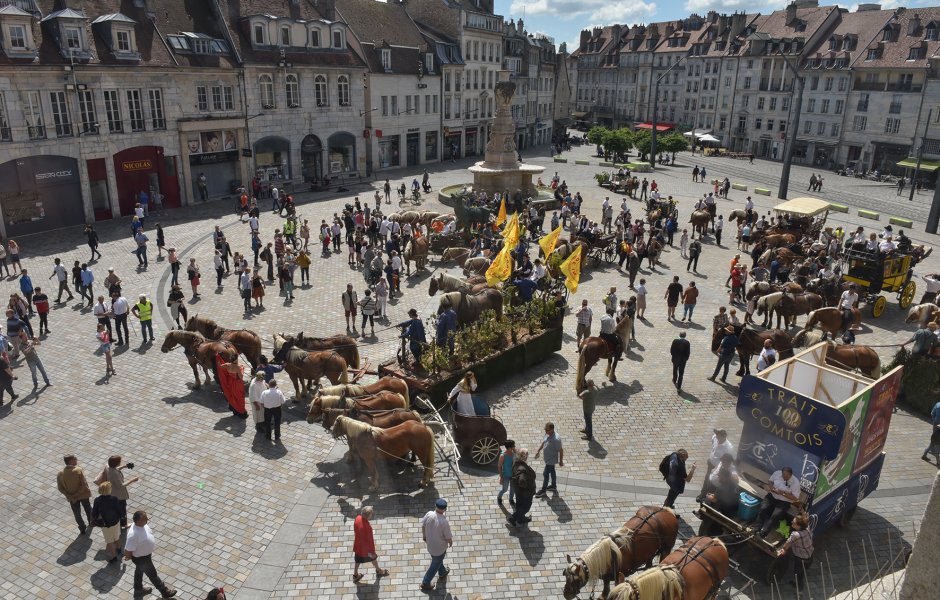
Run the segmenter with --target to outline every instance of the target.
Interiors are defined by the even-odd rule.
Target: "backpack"
[[[659,471],[662,475],[663,479],[667,479],[669,474],[669,470],[671,458],[675,453],[670,453],[664,457],[661,461],[659,465]]]

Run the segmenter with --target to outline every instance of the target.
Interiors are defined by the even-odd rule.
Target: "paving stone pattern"
[[[231,414],[215,384],[194,391],[191,372],[180,349],[166,354],[158,350],[171,321],[165,304],[170,270],[151,244],[149,269],[137,270],[127,220],[99,224],[104,258],[93,265],[97,293],[110,265],[123,279],[126,297],[149,293],[156,304],[156,344],[141,346],[140,332],[132,326],[131,345],[115,352],[116,377],[104,378],[104,358],[96,353],[95,318],[75,301],[55,307],[50,319],[51,333],[38,349],[55,386],[32,392],[27,367],[16,362],[18,400],[0,407],[0,507],[0,561],[4,565],[1,598],[129,598],[133,567],[107,565],[100,533],[79,537],[67,504],[54,486],[62,455],[75,452],[91,481],[111,454],[123,454],[143,481],[130,486],[129,510],[146,509],[159,544],[154,559],[161,576],[185,598],[201,598],[213,585],[224,585],[234,598],[414,598],[427,561],[417,521],[439,495],[448,496],[456,544],[447,559],[454,572],[431,598],[507,598],[560,597],[565,553],[575,554],[631,516],[638,505],[662,501],[666,491],[656,468],[663,454],[683,445],[703,468],[712,427],[726,426],[735,442],[740,428],[734,409],[737,377],[724,386],[706,381],[716,359],[707,351],[711,318],[728,298],[723,284],[734,249],[707,240],[698,275],[687,274],[677,249],[669,249],[654,274],[644,269],[649,295],[648,321],[637,323],[637,338],[615,384],[604,382],[594,419],[596,443],[579,440],[580,403],[573,392],[574,322],[566,320],[566,345],[556,356],[484,393],[518,443],[535,451],[544,421],[554,420],[567,448],[558,495],[535,503],[532,527],[510,531],[494,501],[496,481],[492,472],[466,466],[459,481],[440,464],[433,489],[417,488],[421,472],[383,473],[382,493],[368,494],[366,480],[343,462],[344,444],[304,421],[305,405],[292,403],[285,414],[283,446],[257,439],[251,425]],[[262,309],[244,318],[233,275],[215,290],[211,242],[213,225],[222,226],[234,250],[248,250],[248,227],[231,214],[231,201],[225,200],[149,217],[146,229],[162,220],[168,244],[197,259],[203,273],[202,299],[187,300],[190,313],[210,317],[229,328],[248,327],[261,333],[269,349],[274,331],[327,336],[344,331],[340,293],[348,280],[362,293],[362,275],[345,264],[345,250],[324,260],[314,247],[313,285],[295,290],[296,301],[289,303],[271,286]],[[859,547],[870,538],[878,550],[869,567],[888,560],[888,536],[894,549],[911,542],[936,468],[917,459],[927,438],[925,422],[901,410],[893,418],[880,490],[863,503],[850,528],[829,533],[817,543],[832,565],[832,587],[843,591],[866,574]],[[655,175],[665,193],[677,196],[683,216],[709,186],[689,182],[692,163],[707,163],[710,175],[765,186],[780,173],[778,165],[736,163],[679,155],[684,167],[668,167]],[[89,256],[79,227],[21,239],[23,262],[37,283],[54,292],[49,276],[55,255],[70,265]],[[377,336],[360,338],[361,355],[372,364],[393,357],[398,344],[394,325],[414,306],[426,317],[437,305],[426,293],[429,272],[403,282],[404,296],[391,301],[390,320],[377,327]],[[352,520],[362,504],[373,504],[379,555],[392,576],[377,582],[369,574],[359,586],[352,583]],[[876,201],[885,213],[920,217],[921,206],[908,212],[890,188],[829,175],[824,197],[862,208]],[[667,323],[661,295],[673,272],[703,288],[693,324]],[[603,295],[612,284],[627,298],[627,281],[613,267],[588,267],[572,306],[587,297],[598,317]],[[897,344],[912,335],[891,297],[888,312],[877,322],[867,316],[858,343]],[[694,350],[681,397],[669,381],[668,343],[680,329],[687,330]],[[298,194],[300,215],[315,226],[353,199],[350,194]],[[559,174],[587,197],[586,211],[597,218],[605,191],[592,181],[596,166],[574,166],[572,160]],[[692,501],[701,480],[697,478],[679,502],[684,537],[697,530]],[[465,164],[446,165],[431,175],[435,187],[465,181]],[[261,217],[266,242],[280,222],[267,213]],[[731,201],[719,201],[720,213],[742,203],[745,193],[733,192]],[[526,158],[547,166],[546,181],[557,167],[547,155]],[[831,222],[853,226],[861,220],[852,214],[831,216]],[[761,584],[740,597],[770,598],[769,589]],[[596,163],[588,148],[578,148],[568,156]],[[917,274],[937,271],[940,257],[932,257]],[[762,566],[743,561],[744,571],[759,579]],[[937,246],[938,238],[914,231],[911,236]],[[352,191],[370,200],[373,188],[361,185]],[[768,197],[753,198],[764,211],[773,204]],[[391,174],[392,183],[414,176],[404,171]],[[846,544],[854,550],[854,575],[849,568]],[[18,282],[8,278],[1,287],[16,292]],[[733,574],[728,585],[740,587],[745,580]],[[602,366],[591,373],[602,383]],[[427,209],[444,208],[429,198]],[[885,361],[894,349],[881,348]]]

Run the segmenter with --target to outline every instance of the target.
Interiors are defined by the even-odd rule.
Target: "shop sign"
[[[72,170],[59,170],[61,171],[56,171],[41,173],[35,173],[34,177],[36,181],[40,181],[63,178],[70,178],[74,175]]]
[[[412,128],[408,128],[407,131],[409,133],[415,133],[420,131],[420,129],[419,127],[416,127]]]
[[[122,161],[122,170],[127,172],[152,170],[152,161],[148,159],[138,160]]]
[[[237,150],[232,151],[189,155],[189,161],[191,165],[203,165],[237,161],[239,157],[239,154]]]

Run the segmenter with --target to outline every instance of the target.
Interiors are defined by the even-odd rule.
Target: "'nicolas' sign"
[[[138,160],[122,161],[122,171],[129,172],[147,170],[152,169],[152,161],[147,159],[142,160]]]

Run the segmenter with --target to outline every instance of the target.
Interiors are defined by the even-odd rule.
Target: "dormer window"
[[[310,32],[310,46],[316,48],[321,47],[321,37],[319,29],[311,29]]]
[[[291,34],[289,26],[282,26],[280,30],[280,42],[282,46],[291,46]]]
[[[938,39],[938,28],[935,23],[931,23],[926,26],[925,32],[925,39],[930,41],[934,41]]]
[[[79,51],[83,48],[81,30],[77,27],[65,27],[64,30],[65,35],[66,47],[69,51]]]
[[[26,27],[22,25],[10,25],[7,29],[10,47],[15,50],[19,50],[23,51],[27,49]]]
[[[332,47],[335,49],[340,49],[344,48],[343,35],[342,31],[338,30],[334,30],[332,34]]]
[[[120,30],[116,32],[116,48],[117,52],[125,53],[129,53],[132,51],[131,40],[131,32],[127,30]]]
[[[434,73],[435,70],[434,57],[433,53],[430,52],[425,54],[424,68],[426,73]]]
[[[381,61],[383,69],[390,72],[392,68],[391,63],[391,53],[390,49],[381,49]]]
[[[866,60],[877,60],[881,58],[881,48],[869,48],[867,55]]]
[[[908,60],[919,60],[924,59],[926,55],[924,47],[915,47],[910,49],[909,53]]]
[[[253,43],[256,45],[264,45],[265,43],[264,28],[263,24],[255,24],[253,27]]]

